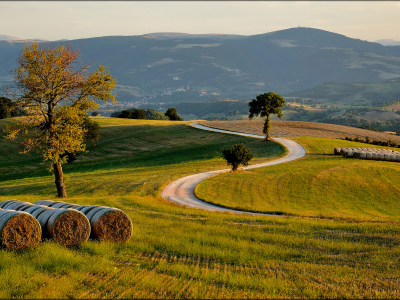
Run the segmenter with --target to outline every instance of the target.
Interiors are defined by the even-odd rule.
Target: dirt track
[[[364,141],[366,136],[373,140],[385,141],[386,142],[390,139],[400,145],[400,136],[379,132],[357,128],[346,126],[330,124],[298,121],[271,121],[271,136],[276,137],[286,137],[309,136],[342,139],[346,137],[358,138]],[[210,127],[232,131],[238,132],[242,132],[259,135],[264,135],[262,131],[264,121],[254,121],[241,120],[239,121],[201,121],[200,124]]]
[[[193,207],[211,211],[229,212],[242,214],[245,213],[255,215],[267,215],[260,213],[252,213],[230,209],[219,207],[200,200],[194,195],[194,189],[200,182],[214,175],[231,171],[229,169],[228,169],[214,171],[201,173],[187,176],[176,180],[165,187],[160,195],[167,200],[181,205]],[[285,157],[264,163],[252,165],[240,169],[244,170],[269,166],[287,162],[303,157],[306,152],[304,148],[296,142],[286,139],[278,138],[274,138],[274,140],[282,144],[287,148],[289,152]],[[256,138],[265,138],[261,135],[255,135],[243,133],[235,133],[206,127],[192,122],[192,126],[200,129],[253,137]]]

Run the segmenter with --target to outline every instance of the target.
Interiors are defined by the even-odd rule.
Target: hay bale
[[[30,214],[33,214],[34,210],[35,212],[36,210],[41,208],[41,206],[32,206],[28,208],[23,209],[25,210],[22,210]]]
[[[2,216],[11,212],[11,210],[6,210],[0,209],[0,217],[2,217]]]
[[[16,202],[12,203],[8,205],[7,204],[5,209],[15,210],[18,211],[19,209],[20,208],[27,205],[27,203],[25,202],[19,202],[15,203]]]
[[[372,152],[367,152],[366,155],[366,159],[368,160],[372,160]]]
[[[37,220],[29,214],[24,212],[19,212],[10,210],[6,213],[2,214],[0,218],[0,237],[1,245],[9,249],[16,250],[20,250],[35,246],[39,243],[41,236],[41,228]]]
[[[346,151],[345,154],[345,158],[353,158],[353,151]]]
[[[5,200],[1,202],[0,203],[0,208],[4,208],[4,206],[11,202],[13,202],[18,201],[16,199],[12,199],[10,200]]]
[[[111,207],[101,206],[96,206],[96,207],[85,213],[85,214],[89,221],[90,222],[93,216],[98,212],[104,209],[110,208]]]
[[[384,160],[384,154],[382,153],[378,153],[378,160]]]
[[[81,209],[79,211],[85,214],[85,215],[91,210],[96,208],[97,207],[99,206],[86,206]]]
[[[18,211],[24,211],[29,208],[33,207],[37,207],[35,205],[31,204],[27,204],[23,206],[18,209]]]
[[[12,201],[10,202],[5,205],[4,205],[3,209],[11,209],[11,207],[15,206],[13,205],[18,205],[21,203],[18,201]]]
[[[56,205],[64,204],[64,205],[68,203],[61,201],[53,201],[53,203],[46,203],[43,205],[50,207],[54,207]]]
[[[38,219],[39,216],[44,212],[51,209],[52,208],[46,207],[40,207],[40,208],[31,213],[31,215],[37,219]]]
[[[48,219],[46,225],[47,231],[52,238],[62,245],[67,247],[78,246],[87,241],[90,235],[91,229],[90,224],[88,220],[84,214],[76,210],[72,209],[54,209],[55,211]]]
[[[3,204],[1,208],[4,209],[8,209],[5,207],[7,207],[13,204],[18,203],[20,202],[17,200],[7,200],[7,202]]]
[[[35,202],[32,204],[37,205],[43,205],[47,206],[46,203],[51,204],[49,203],[53,203],[56,201],[48,200],[40,200]]]
[[[340,155],[340,152],[341,148],[334,148],[334,155]]]
[[[69,208],[73,209],[78,210],[77,208],[81,206],[79,205],[74,204],[70,204],[62,208]]]
[[[379,160],[379,157],[377,152],[373,152],[372,155],[372,159],[375,160]]]
[[[132,233],[132,223],[130,217],[122,211],[118,209],[114,208],[107,208],[99,211],[91,217],[92,235],[97,238],[101,241],[106,240],[116,242],[126,242],[131,237]]]
[[[86,205],[77,205],[74,207],[73,208],[79,211],[82,211],[80,210],[84,208],[88,206]]]
[[[46,238],[50,236],[48,234],[47,236],[47,231],[46,227],[48,219],[50,218],[52,214],[54,214],[57,210],[58,209],[48,208],[47,209],[37,216],[36,218],[40,224],[42,229],[42,234],[43,238]]]
[[[391,161],[391,155],[389,153],[385,153],[384,156],[384,160],[387,161]]]
[[[62,208],[70,204],[62,202],[61,202],[59,203],[57,203],[51,206],[53,208]]]
[[[400,162],[400,155],[396,155],[396,162]]]
[[[390,161],[395,162],[396,162],[396,155],[395,154],[391,154],[390,157]]]

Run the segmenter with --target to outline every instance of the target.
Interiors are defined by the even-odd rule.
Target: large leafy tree
[[[286,102],[283,97],[273,92],[261,94],[254,99],[249,103],[249,119],[252,120],[256,116],[266,117],[263,130],[263,133],[266,134],[266,141],[270,140],[270,136],[269,136],[271,124],[270,126],[270,118],[269,120],[271,114],[277,114],[280,119],[281,119],[283,115],[282,112],[282,108]]]
[[[100,65],[93,73],[88,73],[89,65],[83,65],[79,58],[79,50],[75,51],[69,46],[60,45],[56,47],[46,46],[40,46],[35,43],[24,46],[17,61],[17,67],[11,73],[14,77],[13,84],[7,87],[6,91],[8,95],[12,95],[16,108],[25,110],[26,116],[20,120],[14,125],[6,128],[6,138],[13,140],[20,135],[22,139],[22,153],[26,153],[36,149],[43,155],[45,161],[49,162],[49,168],[54,171],[58,197],[63,198],[67,197],[66,187],[64,181],[62,166],[67,160],[68,156],[66,153],[74,154],[85,151],[85,140],[88,130],[85,123],[87,112],[98,107],[96,100],[115,102],[115,96],[111,93],[116,84],[116,80],[108,72],[106,67]]]

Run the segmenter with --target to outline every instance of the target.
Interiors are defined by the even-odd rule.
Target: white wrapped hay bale
[[[78,211],[73,209],[53,209],[57,211],[51,215],[48,219],[46,224],[46,228],[49,235],[56,241],[62,245],[67,247],[78,246],[82,244],[87,241],[90,235],[91,231],[90,223],[89,222],[85,215]]]
[[[129,240],[132,234],[132,228],[133,228],[131,220],[124,212],[118,209],[114,208],[107,208],[97,212],[91,219],[92,231],[93,235],[100,240],[106,240],[116,242],[125,242]]]
[[[39,215],[38,220],[41,226],[43,233],[43,237],[52,238],[60,244],[67,247],[78,246],[85,242],[89,238],[91,229],[90,228],[90,224],[85,215],[73,209],[65,209],[50,208]]]
[[[40,225],[36,219],[29,214],[24,212],[20,212],[12,210],[6,210],[0,209],[0,243],[2,246],[12,250],[21,250],[35,246],[40,242],[42,232]]]

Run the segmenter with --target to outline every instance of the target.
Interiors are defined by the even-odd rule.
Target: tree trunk
[[[66,188],[64,181],[62,167],[61,163],[55,163],[53,165],[55,176],[55,182],[57,189],[59,199],[60,198],[65,198],[67,197]]]
[[[270,140],[269,134],[271,125],[270,124],[269,116],[267,116],[264,124],[263,133],[267,135],[266,136],[265,140],[268,141]]]

